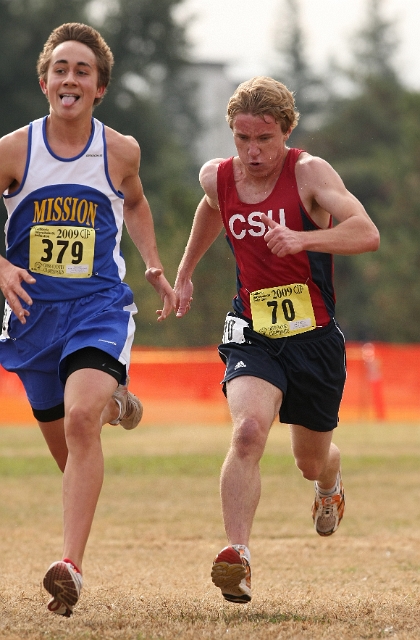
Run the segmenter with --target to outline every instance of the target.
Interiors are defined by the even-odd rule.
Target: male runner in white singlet
[[[222,468],[221,481],[222,512],[229,545],[216,556],[212,569],[212,579],[227,601],[245,603],[251,601],[250,534],[260,495],[259,463],[275,416],[290,426],[292,449],[296,463],[305,478],[316,482],[312,514],[316,531],[320,536],[329,536],[336,531],[344,512],[344,493],[341,480],[339,450],[332,441],[346,376],[344,338],[334,318],[333,254],[355,254],[378,249],[379,233],[361,204],[345,187],[341,179],[328,163],[301,150],[286,147],[286,143],[298,120],[293,95],[283,84],[267,77],[257,77],[240,84],[228,103],[227,119],[232,131],[238,155],[232,158],[211,160],[203,166],[199,178],[205,194],[197,209],[190,237],[179,268],[175,288],[178,304],[177,316],[181,317],[190,309],[193,287],[191,279],[197,263],[224,227],[237,267],[237,294],[233,301],[233,312],[228,313],[219,353],[226,366],[223,384],[233,422],[232,443]]]
[[[64,544],[62,560],[52,563],[45,576],[43,584],[52,597],[47,606],[52,612],[69,617],[79,597],[82,584],[82,561],[103,479],[103,459],[100,436],[102,426],[107,423],[120,424],[127,429],[135,428],[142,416],[141,402],[127,390],[130,353],[135,328],[133,316],[137,311],[130,288],[124,283],[125,265],[120,249],[123,221],[146,266],[146,277],[156,290],[163,303],[157,319],[164,320],[175,306],[175,294],[164,276],[156,245],[152,215],[139,178],[140,150],[136,141],[105,126],[92,117],[93,108],[102,100],[109,82],[113,59],[110,49],[97,31],[83,24],[69,23],[54,29],[37,61],[40,86],[50,105],[49,115],[0,139],[0,186],[8,214],[6,229],[6,257],[0,257],[0,286],[6,300],[0,348],[0,362],[5,369],[16,372],[22,381],[33,412],[52,454],[63,473]]]

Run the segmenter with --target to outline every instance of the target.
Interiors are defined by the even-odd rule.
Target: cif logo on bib
[[[252,236],[257,237],[264,236],[267,230],[266,226],[261,220],[262,212],[256,211],[249,214],[247,218],[241,214],[235,214],[230,217],[229,222],[229,230],[236,239],[240,240],[244,238],[247,233]],[[281,225],[285,226],[285,213],[284,209],[279,209],[279,221]],[[273,219],[273,210],[268,210],[266,214],[269,218]]]

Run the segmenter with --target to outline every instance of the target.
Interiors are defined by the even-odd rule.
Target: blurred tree
[[[82,0],[0,0],[0,86],[1,90],[0,113],[0,136],[25,125],[32,120],[45,114],[47,106],[45,98],[39,88],[35,69],[38,56],[47,37],[54,27],[65,22],[83,18],[86,3]]]
[[[389,123],[390,128],[397,127],[399,135],[398,141],[394,146],[383,153],[384,167],[383,181],[387,191],[387,197],[382,206],[375,202],[374,213],[382,233],[381,249],[367,268],[373,271],[373,281],[376,285],[372,292],[372,306],[375,311],[375,332],[379,339],[395,342],[420,342],[420,328],[415,319],[420,316],[420,290],[417,279],[420,268],[420,186],[419,182],[420,162],[420,123],[418,115],[420,111],[420,94],[406,91],[400,94],[398,119]]]
[[[393,22],[382,17],[383,0],[369,0],[367,7],[367,18],[366,23],[355,36],[354,53],[355,66],[352,75],[358,85],[369,84],[370,79],[375,78],[388,79],[392,82],[398,83],[397,75],[394,66],[395,55],[399,45],[399,41],[395,31],[395,26]]]
[[[335,280],[337,292],[337,317],[348,339],[404,342],[420,340],[420,328],[411,319],[417,317],[420,307],[420,294],[415,283],[416,268],[420,260],[418,249],[420,226],[419,188],[416,173],[418,169],[420,130],[418,115],[420,96],[405,89],[395,70],[394,58],[398,43],[393,23],[382,18],[382,0],[370,0],[366,24],[360,31],[354,41],[354,64],[345,77],[352,82],[353,90],[349,96],[330,96],[324,122],[318,129],[307,133],[302,145],[310,152],[326,159],[336,168],[350,191],[358,197],[381,231],[381,248],[377,253],[335,258]]]
[[[287,86],[294,94],[297,108],[301,116],[299,126],[293,132],[290,138],[290,145],[298,147],[309,131],[320,124],[322,116],[325,110],[325,103],[329,96],[329,89],[326,80],[316,73],[308,61],[306,50],[306,39],[302,25],[299,0],[283,0],[278,15],[276,34],[276,43],[277,59],[270,72],[272,76]]]

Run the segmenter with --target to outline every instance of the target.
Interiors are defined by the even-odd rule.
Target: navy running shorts
[[[137,311],[131,290],[126,284],[122,283],[109,290],[97,293],[80,299],[53,303],[36,301],[30,306],[22,305],[31,312],[23,326],[13,313],[7,313],[7,304],[0,344],[0,363],[6,370],[17,373],[22,382],[32,409],[44,411],[63,403],[66,377],[66,358],[71,354],[87,347],[94,347],[108,354],[124,365],[127,373],[129,366],[131,348],[135,330],[134,315]]]
[[[328,326],[289,337],[274,339],[267,338],[253,331],[246,320],[239,318],[239,322],[227,336],[225,327],[224,341],[218,348],[220,356],[226,367],[223,383],[223,390],[226,395],[226,383],[236,377],[246,375],[263,379],[280,389],[283,393],[283,399],[279,414],[281,423],[300,425],[314,431],[325,432],[333,430],[337,426],[339,409],[343,393],[346,376],[345,342],[343,334],[336,322],[332,320]],[[227,323],[238,317],[234,314],[228,314]]]

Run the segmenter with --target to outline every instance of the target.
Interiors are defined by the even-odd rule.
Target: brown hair
[[[84,44],[90,48],[95,55],[98,69],[98,87],[107,87],[110,81],[111,71],[114,61],[113,54],[103,38],[96,30],[89,26],[81,23],[66,23],[53,30],[46,42],[38,59],[37,66],[38,77],[46,82],[47,78],[48,70],[52,54],[55,48],[64,42],[73,40]],[[103,96],[94,100],[95,106],[101,102]]]
[[[273,116],[276,122],[279,122],[283,133],[296,127],[299,119],[299,113],[296,109],[293,93],[289,91],[285,85],[269,77],[263,76],[257,76],[240,84],[228,102],[226,119],[232,129],[235,116],[241,113],[248,113],[255,116],[262,116],[267,114]]]

